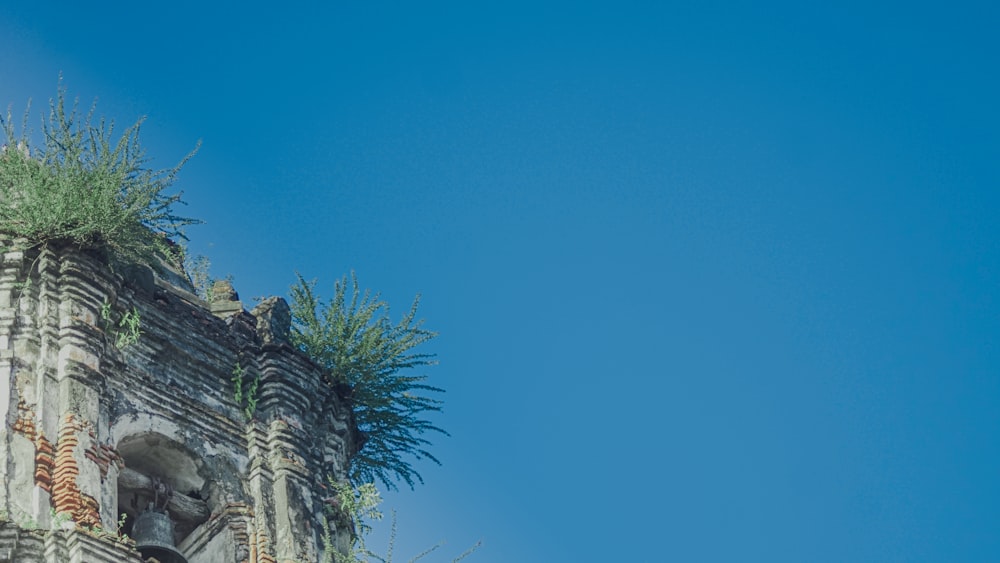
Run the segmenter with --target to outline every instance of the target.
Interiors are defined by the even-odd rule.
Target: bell
[[[161,563],[188,563],[186,558],[174,547],[174,532],[173,523],[165,511],[150,506],[137,517],[133,525],[132,534],[137,549],[141,554],[144,561],[149,558],[154,558]]]

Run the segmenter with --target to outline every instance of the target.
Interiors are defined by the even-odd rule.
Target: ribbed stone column
[[[4,312],[0,340],[6,347],[0,358],[0,372],[4,377],[0,397],[5,413],[3,448],[5,471],[2,488],[7,499],[3,510],[16,522],[47,528],[49,517],[49,492],[46,465],[51,463],[53,451],[48,440],[54,436],[57,422],[51,419],[49,407],[57,403],[54,362],[58,331],[58,295],[57,284],[58,258],[52,251],[35,249],[29,252],[12,252],[5,256],[2,283],[4,288],[3,303],[10,305]]]
[[[13,251],[0,254],[0,418],[3,422],[0,426],[0,460],[9,460],[0,464],[0,509],[9,519],[15,508],[16,501],[11,493],[11,485],[12,473],[15,469],[9,461],[15,459],[12,443],[13,438],[11,430],[19,419],[18,405],[20,401],[20,395],[15,384],[15,375],[20,358],[15,357],[14,346],[16,334],[17,310],[20,304],[20,295],[23,291],[24,252]],[[11,534],[3,537],[16,538],[11,529]]]
[[[57,410],[60,414],[52,483],[52,503],[56,514],[69,514],[76,523],[85,526],[96,526],[114,530],[115,520],[107,521],[101,515],[110,516],[113,512],[101,509],[102,486],[106,471],[97,460],[101,442],[100,408],[104,377],[101,371],[101,358],[105,350],[108,331],[112,330],[113,317],[102,318],[101,313],[105,303],[111,304],[115,299],[106,266],[92,257],[79,252],[68,251],[59,256],[57,305],[58,315],[58,347],[56,368],[59,390]]]
[[[270,465],[267,461],[269,454],[266,432],[262,424],[252,420],[247,426],[247,438],[250,466],[247,482],[253,504],[257,507],[269,507],[273,505],[273,475]],[[274,533],[273,517],[270,511],[260,510],[255,515],[248,535],[250,563],[259,563],[267,561],[274,563],[274,554],[272,540]]]

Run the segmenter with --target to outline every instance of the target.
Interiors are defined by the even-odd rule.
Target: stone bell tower
[[[162,563],[309,563],[321,560],[329,478],[344,480],[349,456],[357,450],[359,435],[343,390],[328,385],[320,368],[288,344],[290,313],[283,299],[269,298],[247,313],[229,284],[217,285],[212,302],[200,300],[185,277],[167,266],[157,273],[143,266],[115,273],[96,254],[52,244],[41,249],[8,252],[0,257],[0,509],[0,563],[141,563],[152,557]]]

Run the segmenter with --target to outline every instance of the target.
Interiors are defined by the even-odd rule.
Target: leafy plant
[[[118,323],[118,331],[116,335],[116,347],[121,349],[133,344],[137,343],[141,335],[141,319],[138,310],[133,307],[133,309],[124,313]]]
[[[440,411],[442,402],[421,393],[441,393],[442,389],[426,384],[426,375],[403,375],[406,370],[436,364],[432,355],[412,352],[415,348],[435,337],[436,333],[423,329],[423,321],[415,319],[420,297],[415,298],[409,311],[396,325],[390,321],[388,303],[367,291],[361,292],[356,276],[352,273],[350,278],[345,277],[335,283],[333,299],[323,302],[314,292],[315,282],[308,282],[298,275],[298,283],[290,288],[293,343],[329,371],[330,384],[349,384],[352,390],[350,395],[358,427],[366,437],[360,452],[351,459],[351,478],[355,485],[379,480],[388,488],[395,489],[395,480],[400,479],[412,487],[423,479],[410,463],[409,458],[426,459],[440,463],[426,448],[431,442],[423,436],[428,431],[448,434],[423,417],[428,411]]]
[[[130,310],[123,313],[119,320],[115,322],[112,317],[112,307],[109,301],[105,301],[102,305],[100,312],[101,319],[104,321],[105,328],[113,338],[115,345],[119,349],[123,349],[138,342],[141,335],[141,318],[138,310],[134,307]]]
[[[188,256],[186,253],[183,262],[183,269],[196,291],[197,296],[210,303],[214,300],[215,296],[214,294],[215,284],[221,281],[233,282],[233,276],[229,274],[221,278],[218,278],[211,275],[211,262],[209,258],[203,255]]]
[[[65,88],[60,83],[57,98],[50,100],[48,118],[43,120],[40,144],[35,146],[27,124],[30,108],[26,109],[20,133],[15,132],[11,110],[0,119],[5,143],[0,158],[0,237],[29,247],[46,245],[55,241],[66,241],[83,248],[105,250],[113,263],[135,263],[158,264],[157,257],[170,253],[167,238],[184,238],[183,228],[199,221],[174,214],[172,207],[181,202],[181,194],[166,194],[179,171],[196,150],[191,152],[172,168],[159,170],[147,168],[148,159],[139,141],[141,118],[116,139],[114,122],[95,118],[96,101],[85,115],[79,113],[76,99],[67,109]]]
[[[247,380],[245,370],[238,361],[232,372],[233,377],[231,378],[234,388],[234,399],[236,403],[242,407],[244,415],[248,420],[252,418],[256,409],[257,399],[257,393],[260,381],[260,374],[258,373],[253,379]]]
[[[334,548],[329,524],[323,519],[324,530],[322,537],[325,551],[322,563],[371,563],[375,561],[382,563],[392,563],[395,546],[397,523],[395,510],[392,513],[390,535],[385,555],[379,555],[370,550],[367,545],[367,537],[373,530],[371,523],[382,519],[383,515],[379,508],[382,500],[374,483],[366,483],[354,488],[346,483],[340,483],[330,480],[335,493],[335,516],[346,523],[351,534],[351,544],[347,554],[341,553]],[[440,542],[409,559],[409,563],[412,563],[429,555],[444,545]],[[450,563],[456,563],[469,556],[481,546],[481,540],[458,556],[452,559]]]
[[[382,501],[379,493],[373,483],[362,484],[355,489],[349,484],[336,482],[331,479],[330,483],[333,488],[339,513],[345,523],[349,526],[351,535],[351,546],[346,556],[333,548],[333,542],[329,540],[329,525],[326,524],[324,544],[327,549],[327,558],[331,557],[337,563],[362,563],[366,560],[361,557],[368,557],[373,555],[368,549],[365,542],[368,534],[373,530],[369,521],[378,521],[382,519],[383,515],[378,508]]]
[[[67,512],[63,512],[57,513],[53,507],[50,507],[49,511],[50,515],[50,527],[53,529],[61,529],[66,522],[71,522],[72,518],[71,514]]]
[[[196,291],[196,294],[204,300],[211,302],[212,298],[212,289],[215,280],[210,273],[211,262],[205,255],[189,256],[185,255],[183,263],[183,268]]]

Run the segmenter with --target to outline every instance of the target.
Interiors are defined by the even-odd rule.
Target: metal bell
[[[174,547],[174,529],[172,521],[164,510],[153,508],[152,504],[136,518],[132,530],[132,536],[136,544],[136,548],[141,554],[144,560],[153,557],[161,563],[188,563],[186,558]]]

